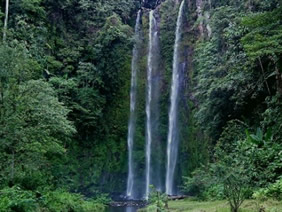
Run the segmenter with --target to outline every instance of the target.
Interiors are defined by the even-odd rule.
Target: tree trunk
[[[6,0],[6,4],[5,15],[4,25],[3,34],[3,42],[7,41],[6,40],[7,29],[8,27],[7,28],[8,24],[8,20],[9,8],[9,0]]]
[[[280,98],[281,96],[282,98],[282,73],[280,73],[278,68],[275,64],[276,79],[277,87],[277,92]]]
[[[270,89],[266,78],[265,76],[265,72],[261,61],[260,56],[258,59],[259,61],[263,76],[264,80],[265,83],[268,91],[269,95],[271,95]]]
[[[11,170],[11,180],[13,183],[14,179],[14,175],[15,163],[15,153],[13,149],[12,153],[12,157]]]
[[[253,0],[249,0],[248,3],[248,7],[249,11],[252,11],[253,6],[251,5],[253,4],[252,1]]]
[[[232,206],[231,208],[231,212],[238,212],[239,210],[240,209],[235,206]]]
[[[211,11],[212,7],[211,0],[208,0],[209,8]]]
[[[201,0],[196,0],[197,14],[199,21],[200,19],[199,27],[198,27],[201,37],[205,36],[204,35],[203,19],[203,12],[202,14],[203,8],[202,9],[203,5],[203,1]]]
[[[273,57],[269,56],[271,57],[269,57],[272,62],[273,62],[275,69],[276,81],[276,85],[277,93],[280,98],[282,97],[282,73],[279,71],[278,66],[278,60]]]
[[[160,210],[161,206],[160,201],[160,194],[161,193],[157,192],[157,212],[162,212]]]

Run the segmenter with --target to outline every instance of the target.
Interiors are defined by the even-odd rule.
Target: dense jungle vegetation
[[[127,132],[130,102],[131,61],[135,20],[138,9],[143,6],[144,47],[140,65],[139,95],[145,97],[138,100],[138,117],[136,133],[136,159],[140,165],[140,176],[144,166],[145,110],[146,61],[148,21],[148,10],[157,7],[159,14],[161,57],[160,139],[165,149],[168,125],[168,113],[176,19],[180,1],[174,0],[30,0],[2,0],[0,4],[1,31],[0,58],[0,212],[18,211],[23,212],[35,211],[66,212],[102,211],[110,196],[123,194],[126,188],[127,168]],[[229,200],[232,212],[237,212],[244,199],[271,200],[282,201],[282,1],[275,0],[185,0],[185,24],[182,47],[185,53],[182,58],[188,63],[183,79],[180,106],[180,152],[178,161],[177,180],[179,187],[183,193],[201,200]],[[165,163],[165,155],[157,159]],[[155,198],[153,193],[151,203],[155,203]],[[160,210],[166,210],[164,204]]]

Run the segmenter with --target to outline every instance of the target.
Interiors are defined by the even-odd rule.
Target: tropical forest
[[[0,212],[282,212],[282,0],[0,0]]]

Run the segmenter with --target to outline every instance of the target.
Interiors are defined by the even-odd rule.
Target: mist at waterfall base
[[[129,206],[115,207],[111,206],[107,208],[106,212],[137,212],[140,207],[134,206]]]
[[[146,98],[145,113],[146,117],[145,124],[145,139],[144,143],[145,157],[145,162],[143,167],[134,161],[135,149],[134,151],[136,124],[138,117],[136,114],[136,99],[143,98],[137,91],[138,73],[138,62],[141,56],[141,44],[145,39],[141,36],[142,26],[142,11],[138,12],[135,29],[135,43],[133,51],[132,64],[132,70],[130,98],[130,117],[128,129],[128,172],[126,196],[128,200],[148,199],[150,191],[150,185],[153,185],[158,191],[165,192],[169,195],[177,195],[178,191],[175,176],[178,171],[177,164],[179,143],[178,110],[179,95],[181,88],[181,75],[184,71],[185,65],[181,58],[183,56],[180,48],[180,44],[182,40],[183,14],[184,10],[184,0],[180,5],[176,24],[174,49],[170,96],[169,101],[167,141],[161,140],[159,135],[160,127],[160,104],[161,80],[162,70],[161,65],[159,29],[158,11],[151,10],[149,14],[149,22],[147,50],[147,62],[146,85],[145,100]],[[140,175],[142,169],[144,173]],[[167,161],[161,161],[160,158]],[[164,148],[166,145],[166,151]]]

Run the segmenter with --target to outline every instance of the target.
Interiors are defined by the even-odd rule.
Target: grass
[[[230,208],[227,201],[196,201],[189,199],[185,199],[187,200],[171,201],[168,204],[168,205],[171,212],[230,212]],[[273,200],[269,200],[264,202],[260,202],[253,200],[246,200],[241,207],[241,212],[257,212],[261,211],[270,212],[282,212],[282,202],[275,201]],[[265,209],[263,210],[259,210],[263,208]]]

